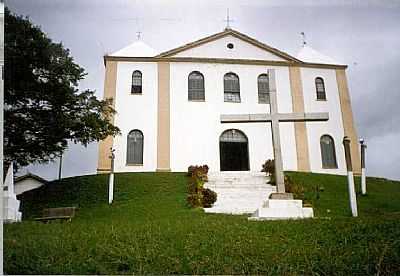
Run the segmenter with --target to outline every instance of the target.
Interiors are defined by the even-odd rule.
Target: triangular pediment
[[[160,54],[158,57],[207,58],[226,59],[242,59],[257,60],[280,61],[289,61],[298,62],[297,59],[275,48],[271,47],[237,31],[230,29],[225,29],[225,31],[207,37],[185,45]]]

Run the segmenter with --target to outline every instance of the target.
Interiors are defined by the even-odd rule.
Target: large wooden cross
[[[270,104],[270,113],[252,114],[222,114],[220,118],[221,123],[241,123],[264,122],[271,122],[272,130],[273,145],[275,164],[275,168],[277,191],[279,193],[285,193],[282,156],[281,149],[279,125],[280,122],[293,122],[316,121],[326,121],[330,118],[328,113],[279,113],[278,111],[276,90],[275,75],[275,70],[268,70],[269,82]]]

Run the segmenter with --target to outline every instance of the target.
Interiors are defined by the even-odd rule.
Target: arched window
[[[316,91],[317,99],[318,100],[326,100],[326,95],[324,81],[321,77],[317,77],[315,80]]]
[[[188,79],[188,100],[199,101],[204,101],[205,99],[204,84],[204,79],[203,75],[199,72],[198,71],[194,71],[189,74]]]
[[[228,73],[224,75],[224,101],[227,102],[240,102],[240,88],[239,79],[237,75],[233,73]]]
[[[269,79],[267,74],[262,74],[258,76],[258,97],[259,103],[270,103],[269,84]]]
[[[338,168],[337,167],[336,157],[334,141],[332,137],[328,135],[322,135],[320,139],[321,154],[322,162],[322,167],[328,169]]]
[[[127,141],[127,164],[143,164],[143,139],[144,141],[143,133],[139,130],[133,130],[128,134]]]
[[[131,93],[134,94],[141,94],[142,92],[142,73],[139,71],[137,70],[132,73],[132,80]]]
[[[220,137],[220,142],[238,142],[247,143],[248,140],[246,136],[242,131],[235,129],[230,129],[223,132]]]

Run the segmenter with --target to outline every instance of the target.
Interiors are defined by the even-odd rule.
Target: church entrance
[[[220,167],[221,171],[248,171],[249,169],[248,139],[243,132],[234,129],[230,129],[223,132],[220,138]]]

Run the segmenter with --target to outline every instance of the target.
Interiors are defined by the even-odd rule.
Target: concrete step
[[[208,179],[210,181],[205,184],[205,188],[209,188],[217,193],[217,199],[212,208],[205,208],[205,212],[210,213],[242,214],[253,213],[266,201],[271,193],[276,191],[276,187],[266,183],[268,180],[264,173],[252,172],[221,172],[219,173],[210,173]]]
[[[296,219],[313,218],[313,209],[308,207],[302,207],[302,200],[285,200],[279,199],[281,200],[267,200],[263,207],[257,209],[248,220],[267,220],[290,219]]]
[[[270,185],[266,183],[262,183],[242,182],[234,182],[230,183],[222,182],[209,182],[206,184],[210,187],[219,188],[239,188],[237,189],[245,188],[243,189],[251,188],[255,189],[259,188],[260,189],[264,187],[268,187]]]
[[[265,173],[259,172],[219,172],[217,173],[213,172],[215,173],[210,173],[209,172],[208,177],[210,181],[217,180],[234,180],[247,178],[248,179],[261,179],[261,180],[265,179]]]

